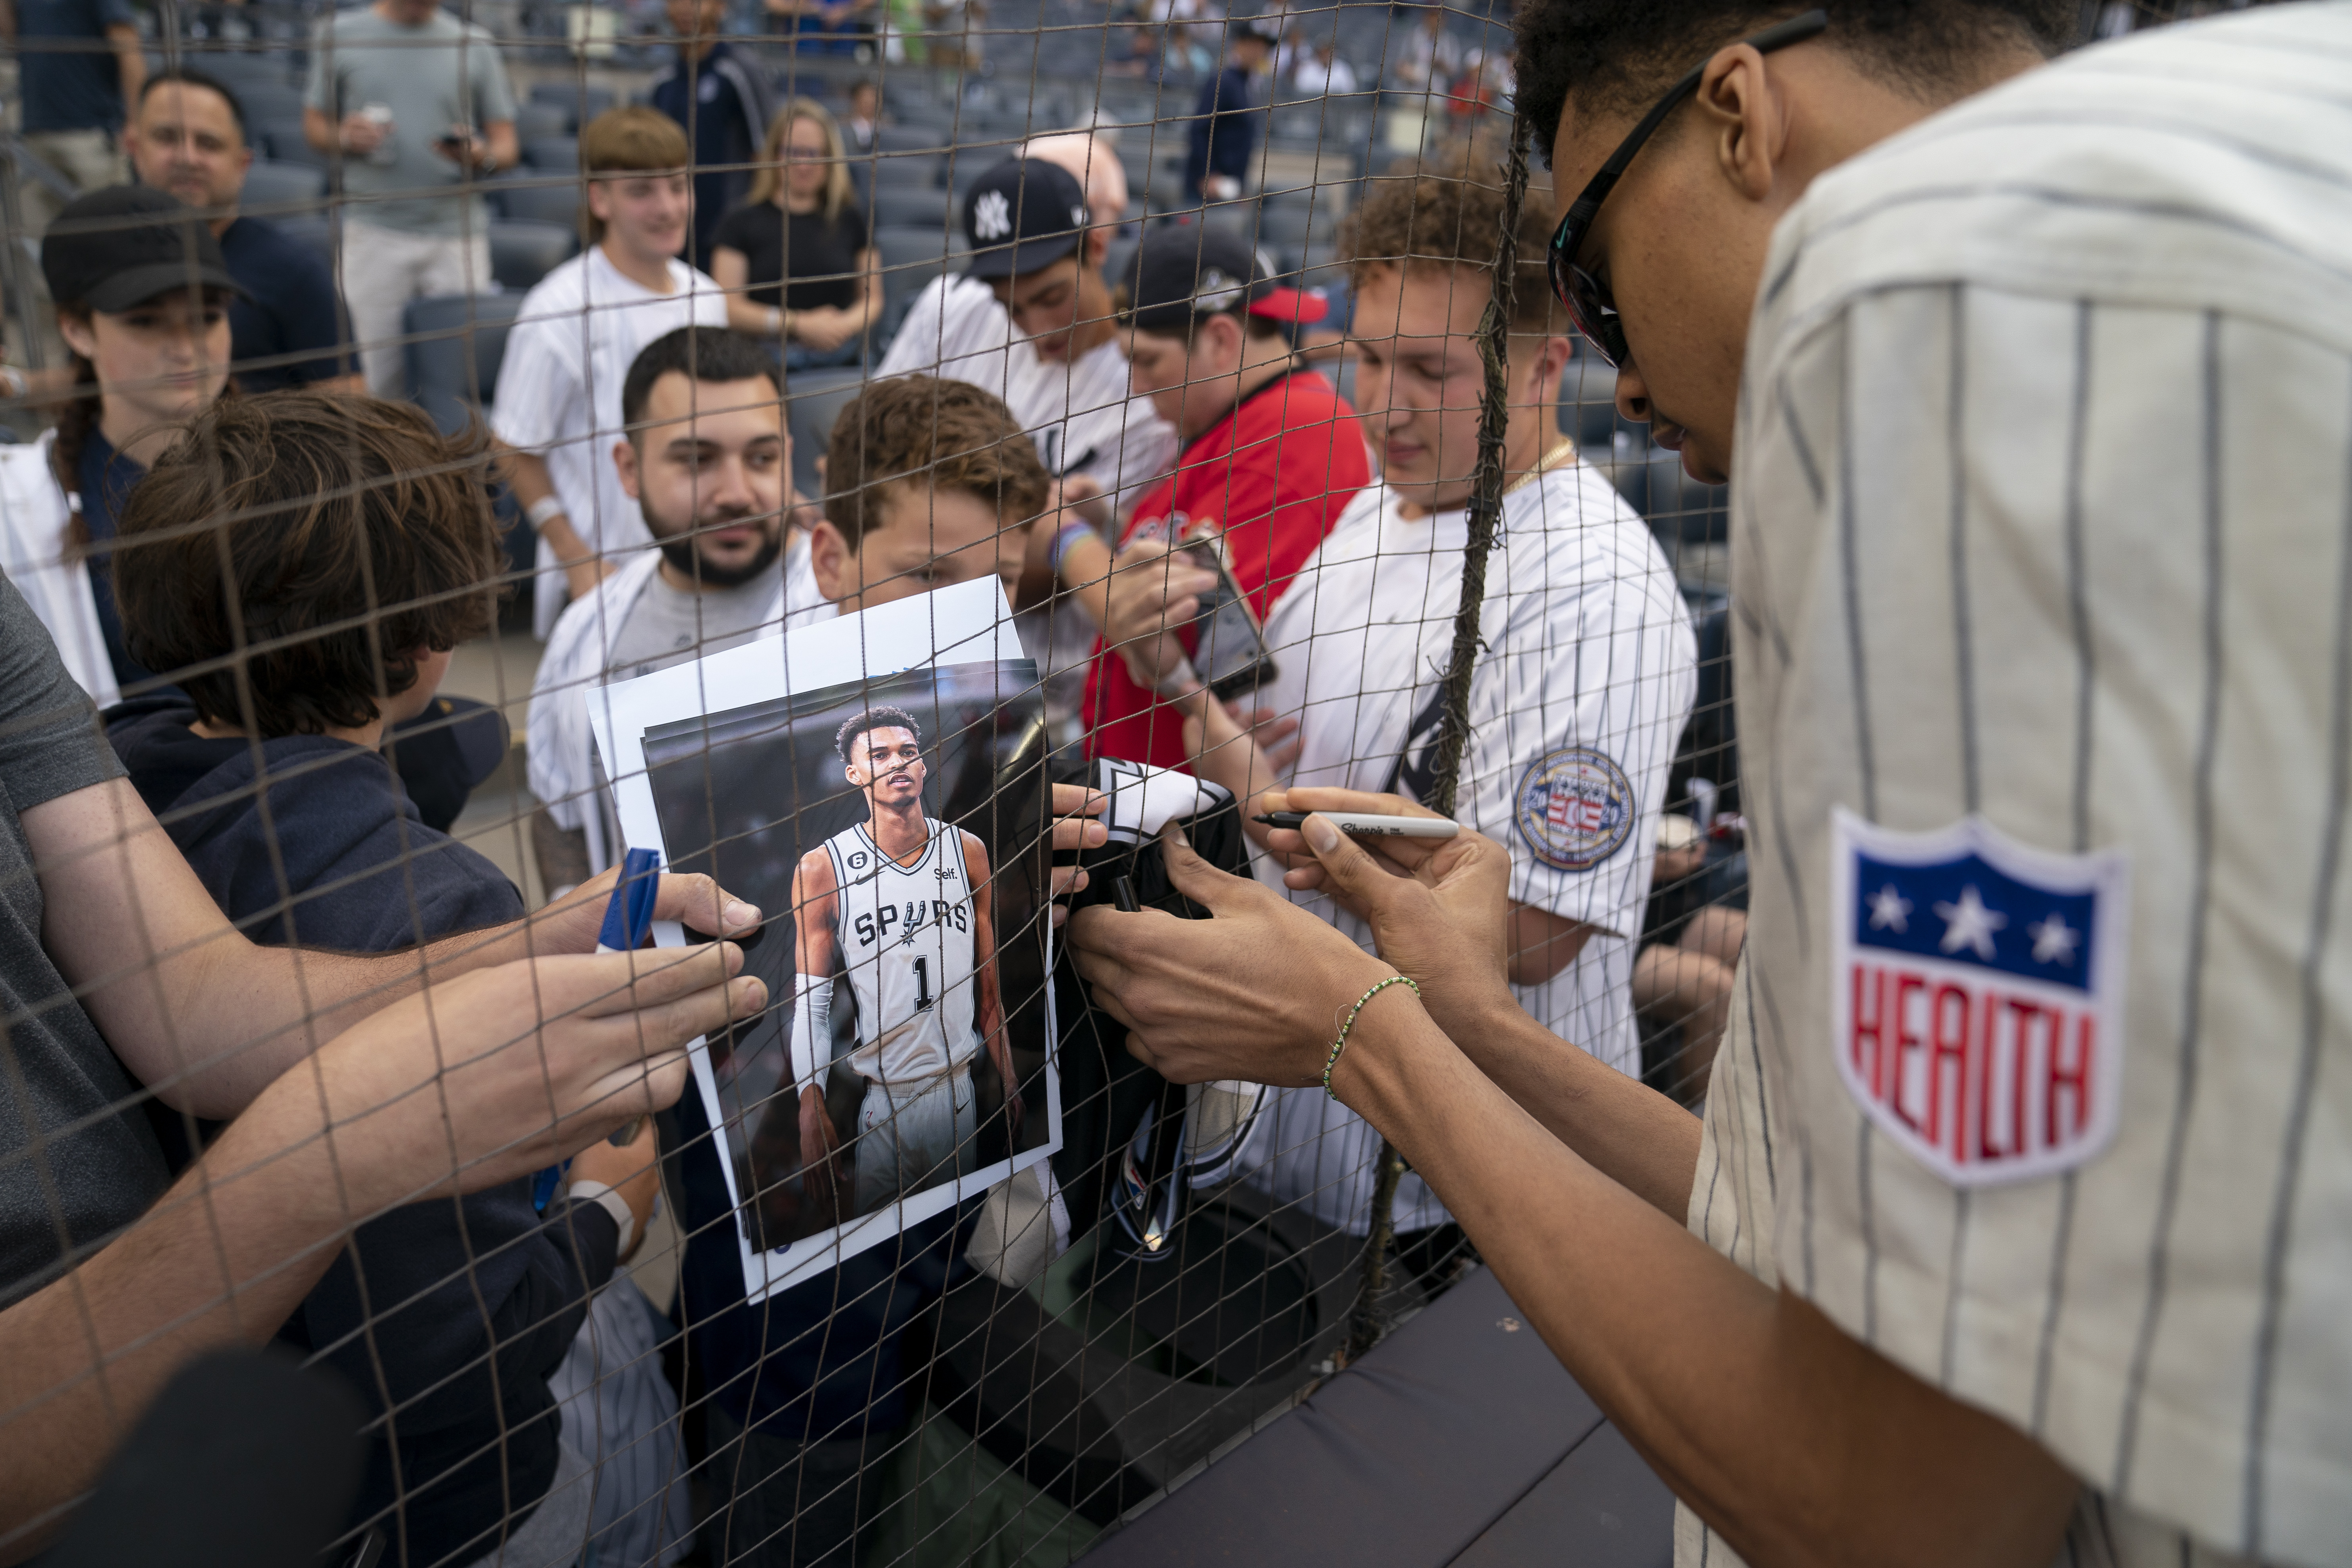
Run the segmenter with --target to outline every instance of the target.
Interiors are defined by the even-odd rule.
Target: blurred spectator
[[[928,23],[924,0],[881,0],[880,21],[883,34],[881,50],[883,58],[889,63],[921,65],[928,61],[928,41],[924,36]]]
[[[109,711],[108,734],[136,787],[224,911],[258,942],[383,953],[521,919],[522,897],[490,861],[425,825],[381,750],[388,725],[426,710],[457,643],[489,628],[503,552],[483,487],[483,446],[444,437],[410,405],[297,395],[218,402],[163,457],[124,510],[116,574],[128,638],[154,668],[215,668]],[[504,1543],[509,1561],[556,1561],[587,1527],[596,1433],[562,1430],[548,1380],[583,1326],[589,1300],[650,1220],[656,1184],[650,1132],[627,1151],[593,1144],[572,1163],[570,1200],[539,1215],[528,1180],[395,1211],[363,1226],[297,1314],[289,1337],[337,1367],[379,1416],[358,1511],[419,1561],[468,1561]],[[262,624],[289,641],[231,664]],[[167,1114],[163,1144],[190,1150],[186,1121]],[[625,1311],[635,1287],[623,1279],[604,1298]],[[595,1202],[601,1191],[618,1193],[619,1213]]]
[[[917,295],[877,375],[924,371],[973,384],[1003,398],[1032,438],[1063,497],[1100,522],[1169,470],[1179,447],[1176,433],[1143,398],[1132,398],[1103,266],[1128,199],[1124,172],[1114,152],[1094,133],[1072,132],[1038,139],[982,176],[965,198],[964,232],[973,253],[965,275],[942,277]],[[1057,743],[1075,738],[1079,697],[1096,627],[1085,615],[1056,608],[1047,529],[1034,531],[1029,573],[1016,599],[1022,640],[1044,677],[1048,726]]]
[[[1464,69],[1465,55],[1461,40],[1447,30],[1444,7],[1431,5],[1421,10],[1419,24],[1406,34],[1392,68],[1402,85],[1418,91],[1443,92],[1448,89]]]
[[[1681,1102],[1694,1105],[1705,1097],[1714,1058],[1727,1021],[1735,974],[1745,935],[1746,910],[1724,903],[1704,902],[1709,861],[1707,842],[1692,818],[1675,812],[1660,815],[1647,943],[1637,957],[1632,977],[1633,1003],[1646,1035],[1673,1031],[1673,1057],[1652,1063],[1645,1045],[1644,1078]]]
[[[934,67],[961,71],[969,77],[980,77],[985,70],[985,30],[989,14],[986,0],[924,0],[923,15],[931,34],[928,45],[929,62]]]
[[[724,0],[667,0],[667,16],[677,38],[677,59],[651,86],[647,100],[687,132],[692,149],[694,216],[691,263],[706,267],[716,228],[727,212],[744,200],[754,178],[753,165],[777,109],[767,72],[718,37],[724,24]]]
[[[869,153],[875,150],[877,134],[882,122],[882,113],[878,86],[870,79],[861,79],[851,86],[847,97],[848,112],[840,123],[847,144],[857,153]]]
[[[622,390],[629,368],[646,344],[682,326],[724,327],[728,304],[710,279],[677,258],[688,239],[690,206],[686,136],[675,122],[650,107],[634,106],[606,111],[584,128],[580,145],[592,243],[585,252],[553,269],[526,295],[504,352],[494,425],[515,495],[539,536],[533,626],[541,638],[552,628],[564,595],[582,600],[622,564],[621,556],[652,542],[635,501],[622,486],[609,455],[622,433]]]
[[[856,205],[841,130],[829,112],[811,98],[794,98],[770,128],[759,173],[746,204],[727,216],[715,233],[711,253],[711,276],[726,292],[729,325],[782,342],[783,363],[788,371],[854,363],[863,356],[866,332],[882,310],[883,291],[864,213]]]
[[[860,40],[874,31],[873,15],[878,0],[762,0],[772,32],[793,37],[794,47],[820,54],[850,54],[856,49]]]
[[[1529,1016],[1621,1073],[1641,1068],[1631,988],[1669,768],[1695,699],[1696,649],[1687,613],[1655,539],[1604,477],[1581,463],[1555,424],[1559,384],[1571,353],[1567,323],[1542,278],[1550,194],[1539,180],[1528,190],[1518,237],[1520,268],[1505,374],[1509,403],[1501,461],[1506,482],[1468,699],[1456,816],[1513,847],[1505,958],[1514,996]],[[1504,201],[1496,182],[1424,177],[1382,181],[1350,217],[1347,243],[1355,296],[1356,397],[1383,477],[1356,498],[1270,613],[1264,631],[1276,669],[1255,700],[1299,724],[1297,763],[1282,772],[1286,787],[1327,786],[1428,798],[1445,718],[1444,680],[1462,581],[1486,373],[1475,335],[1490,300]],[[1256,1139],[1257,1183],[1332,1225],[1365,1232],[1380,1136],[1320,1089],[1280,1092]],[[1197,770],[1248,799],[1273,770],[1217,703],[1192,698]],[[1432,1232],[1450,1220],[1418,1176],[1406,1175],[1396,1194],[1396,1230]],[[1370,930],[1321,891],[1288,893],[1369,948]],[[1263,861],[1261,877],[1280,888],[1281,865]]]
[[[471,184],[519,161],[514,98],[495,40],[487,29],[444,14],[432,0],[377,0],[369,8],[329,14],[314,30],[304,112],[305,137],[316,150],[340,156],[344,195],[341,281],[368,386],[380,396],[398,396],[404,383],[401,335],[406,301],[425,295],[484,292],[494,289],[487,235],[488,209]],[[448,187],[452,195],[417,195]]]
[[[253,393],[309,385],[330,391],[356,391],[364,384],[348,353],[341,302],[328,266],[313,250],[286,238],[272,223],[237,212],[238,200],[253,160],[241,104],[228,87],[197,71],[170,68],[147,79],[125,134],[126,148],[141,184],[169,193],[208,216],[229,272],[246,292],[231,302],[229,314],[236,382],[240,391]]]
[[[163,191],[120,184],[84,195],[61,211],[42,245],[42,268],[68,353],[72,394],[61,406],[57,428],[34,444],[0,446],[0,564],[56,641],[67,669],[101,708],[118,700],[124,687],[151,677],[125,647],[109,567],[121,503],[177,428],[219,395],[227,380],[231,345],[228,306],[240,291],[202,216]]]
[[[639,552],[555,623],[535,679],[529,721],[530,784],[541,806],[531,829],[543,883],[553,889],[581,881],[620,858],[618,829],[591,747],[584,692],[609,679],[629,679],[830,616],[810,574],[808,542],[790,530],[790,440],[783,423],[781,378],[761,338],[731,331],[681,327],[646,344],[626,369],[618,404],[627,436],[597,449],[659,549]]]
[[[23,141],[83,193],[122,183],[128,175],[118,140],[130,104],[136,101],[147,70],[135,13],[127,0],[0,0],[0,35],[16,57]],[[45,185],[26,179],[20,185],[24,221],[32,235],[40,235],[63,204]]]
[[[1335,40],[1328,38],[1314,47],[1311,57],[1297,65],[1293,78],[1295,88],[1300,95],[1349,94],[1358,91],[1357,79],[1350,65],[1338,58]]]
[[[1159,690],[1192,683],[1189,658],[1201,651],[1167,627],[1188,627],[1218,578],[1175,546],[1202,540],[1222,558],[1258,620],[1267,616],[1343,510],[1371,476],[1355,412],[1324,378],[1299,366],[1286,334],[1298,321],[1321,316],[1325,302],[1283,280],[1243,237],[1219,226],[1159,227],[1146,235],[1136,259],[1127,319],[1131,384],[1187,441],[1173,474],[1136,503],[1116,557],[1085,521],[1064,523],[1055,542],[1056,570],[1100,627],[1082,710],[1088,753],[1182,769],[1191,760],[1181,710],[1159,707]]]
[[[980,177],[964,199],[963,231],[972,252],[965,273],[938,279],[919,292],[877,373],[877,378],[919,371],[976,384],[1004,400],[1056,479],[1087,479],[1099,494],[1125,500],[1168,471],[1176,452],[1176,434],[1143,400],[1131,400],[1103,266],[1128,198],[1124,173],[1115,153],[1091,133],[1072,132],[1036,139]]]
[[[1202,202],[1238,200],[1249,177],[1266,113],[1264,94],[1256,79],[1266,71],[1275,36],[1259,23],[1237,24],[1229,39],[1226,68],[1204,84],[1189,132],[1190,142],[1185,173],[1186,189]]]

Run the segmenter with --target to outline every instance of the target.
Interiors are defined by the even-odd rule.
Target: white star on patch
[[[1891,882],[1865,900],[1871,910],[1869,924],[1872,930],[1887,929],[1899,934],[1907,931],[1907,916],[1914,907],[1911,901],[1903,898]]]
[[[2074,963],[2075,950],[2082,935],[2069,927],[2060,913],[2053,912],[2044,921],[2029,925],[2026,931],[2035,939],[2032,956],[2037,963],[2056,963],[2071,966]]]
[[[982,240],[998,240],[1011,233],[1012,226],[1008,201],[1001,191],[989,191],[982,194],[975,202],[972,219],[975,235]]]
[[[2009,917],[1990,910],[1982,901],[1978,887],[1972,884],[1964,887],[1958,904],[1939,902],[1933,906],[1935,914],[1948,921],[1948,928],[1939,944],[1940,952],[1953,953],[1967,946],[1980,959],[1990,961],[1996,957],[1993,933],[2005,927]]]

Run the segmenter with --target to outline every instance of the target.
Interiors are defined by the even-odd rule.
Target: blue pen
[[[659,851],[649,848],[629,848],[625,855],[621,875],[606,907],[596,951],[600,955],[636,950],[650,933],[658,887]],[[535,1211],[544,1213],[568,1164],[569,1161],[541,1170],[534,1175],[532,1195]],[[633,1121],[613,1139],[616,1145],[625,1145],[635,1139],[637,1123]]]

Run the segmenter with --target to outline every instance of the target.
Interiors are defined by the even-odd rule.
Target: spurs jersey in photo
[[[879,851],[865,823],[825,841],[837,890],[836,939],[856,1003],[857,1045],[849,1062],[869,1082],[907,1083],[936,1077],[970,1058],[979,1043],[974,1027],[974,910],[961,830],[931,820],[922,855],[911,865],[900,865]]]

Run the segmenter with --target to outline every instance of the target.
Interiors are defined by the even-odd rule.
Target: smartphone
[[[1196,641],[1192,662],[1202,681],[1219,700],[1229,700],[1270,680],[1277,672],[1251,605],[1231,572],[1219,543],[1210,539],[1181,544],[1180,549],[1217,577],[1217,584],[1203,596],[1202,612],[1192,624]]]

